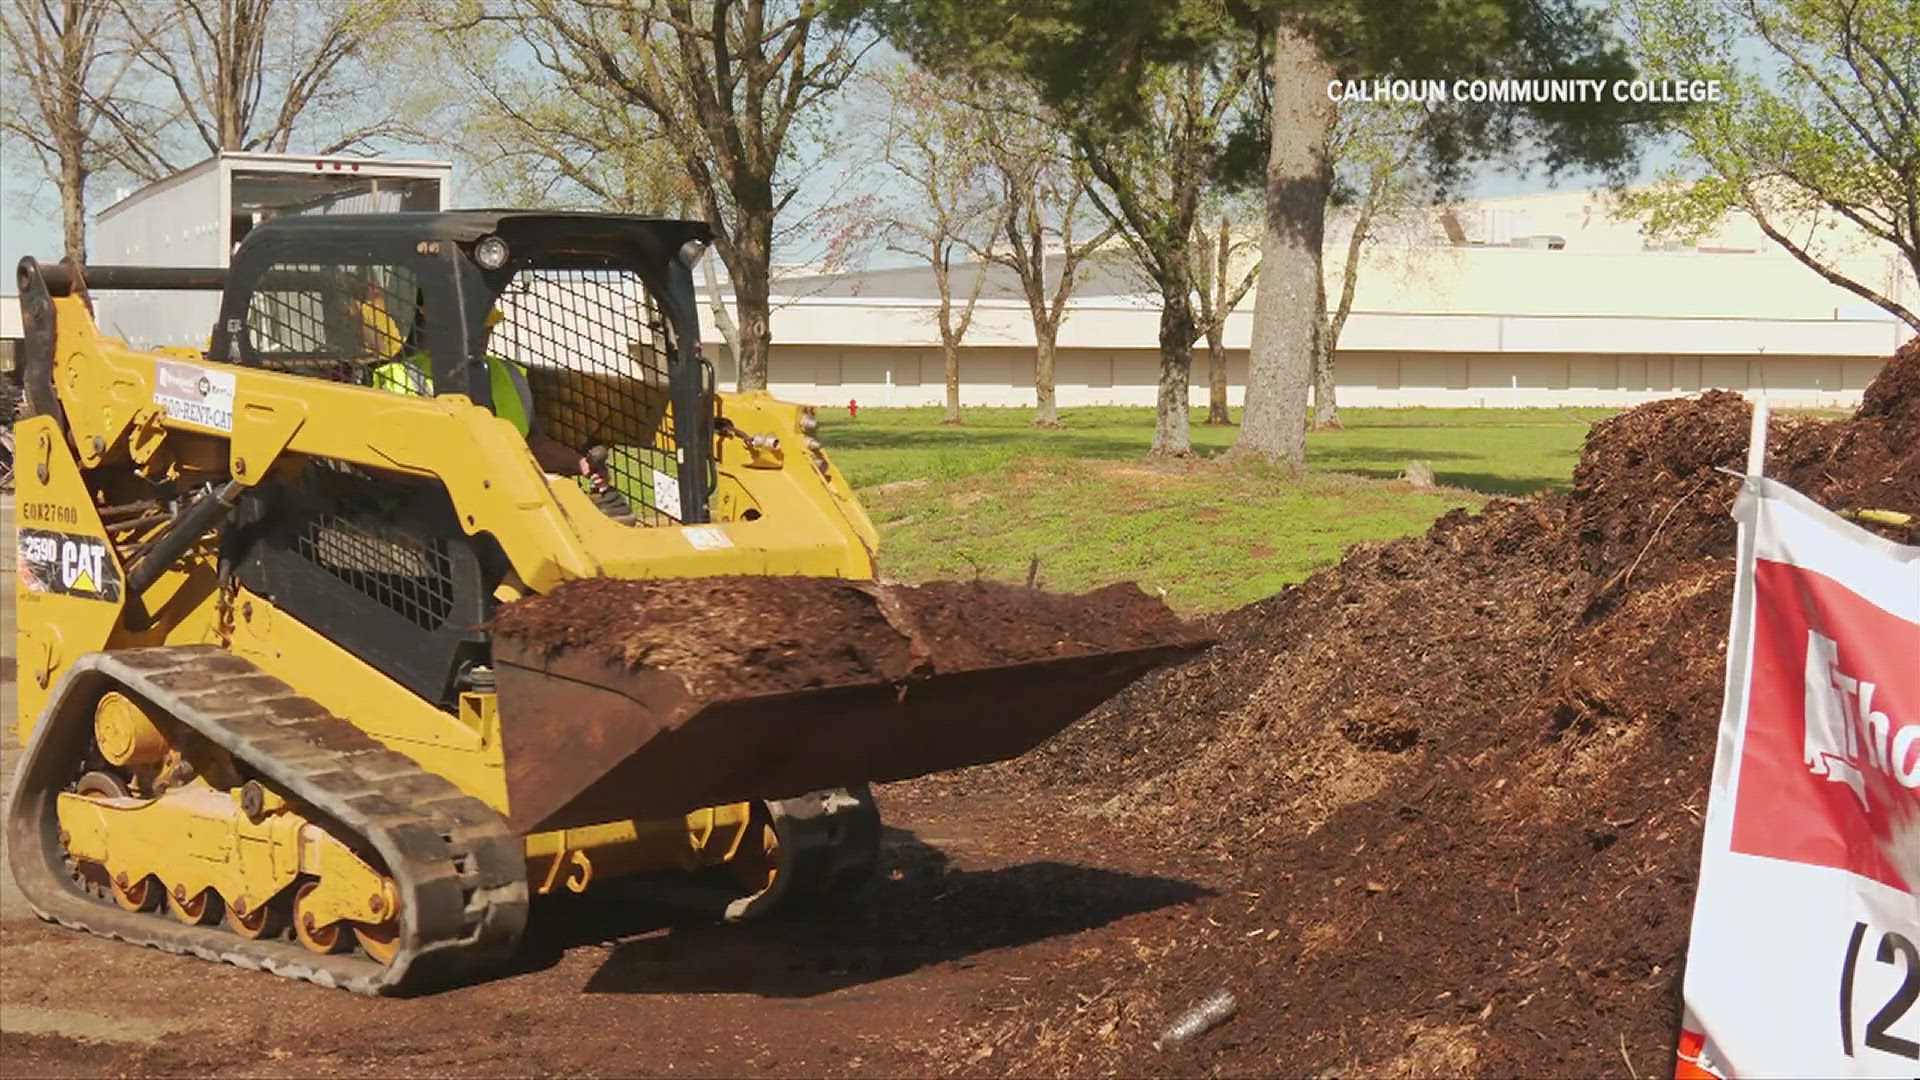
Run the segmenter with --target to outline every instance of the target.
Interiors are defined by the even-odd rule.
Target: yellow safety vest
[[[424,354],[415,354],[404,359],[394,360],[375,366],[372,370],[372,385],[377,389],[413,396],[427,396],[429,392],[428,383],[423,366],[427,358]]]
[[[493,411],[497,416],[510,422],[523,437],[531,433],[532,395],[523,366],[489,353],[487,357]]]
[[[490,387],[495,415],[510,422],[523,437],[531,433],[532,397],[523,366],[489,353],[487,357]],[[372,369],[372,385],[377,389],[414,396],[427,396],[428,384],[425,372],[429,359],[423,352],[378,365]]]

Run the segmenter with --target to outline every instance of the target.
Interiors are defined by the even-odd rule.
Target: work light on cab
[[[505,266],[509,257],[509,250],[506,242],[496,235],[490,235],[477,242],[474,248],[474,260],[483,268],[489,270],[498,270]]]

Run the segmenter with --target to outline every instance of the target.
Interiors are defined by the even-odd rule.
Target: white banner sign
[[[1734,512],[1742,527],[1727,680],[1685,976],[1678,1077],[1821,1076],[1916,1077],[1920,1069],[1920,549],[1893,544],[1843,520],[1782,484],[1751,476]]]

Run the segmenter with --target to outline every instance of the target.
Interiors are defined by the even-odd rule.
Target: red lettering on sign
[[[1849,871],[1899,889],[1908,889],[1911,863],[1894,854],[1917,841],[1913,828],[1920,823],[1920,625],[1895,616],[1821,574],[1763,559],[1756,563],[1753,659],[1747,723],[1735,801],[1731,845],[1733,851]]]

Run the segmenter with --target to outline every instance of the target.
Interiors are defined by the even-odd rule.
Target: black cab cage
[[[631,503],[641,524],[704,523],[718,476],[713,448],[715,401],[711,368],[701,356],[691,269],[712,236],[705,223],[609,214],[498,210],[285,216],[264,222],[246,235],[226,271],[94,266],[81,269],[82,289],[219,288],[224,277],[224,300],[208,346],[209,358],[411,394],[458,393],[512,421],[527,433],[602,459],[610,481]],[[72,267],[43,267],[48,285],[56,295],[75,285]]]

